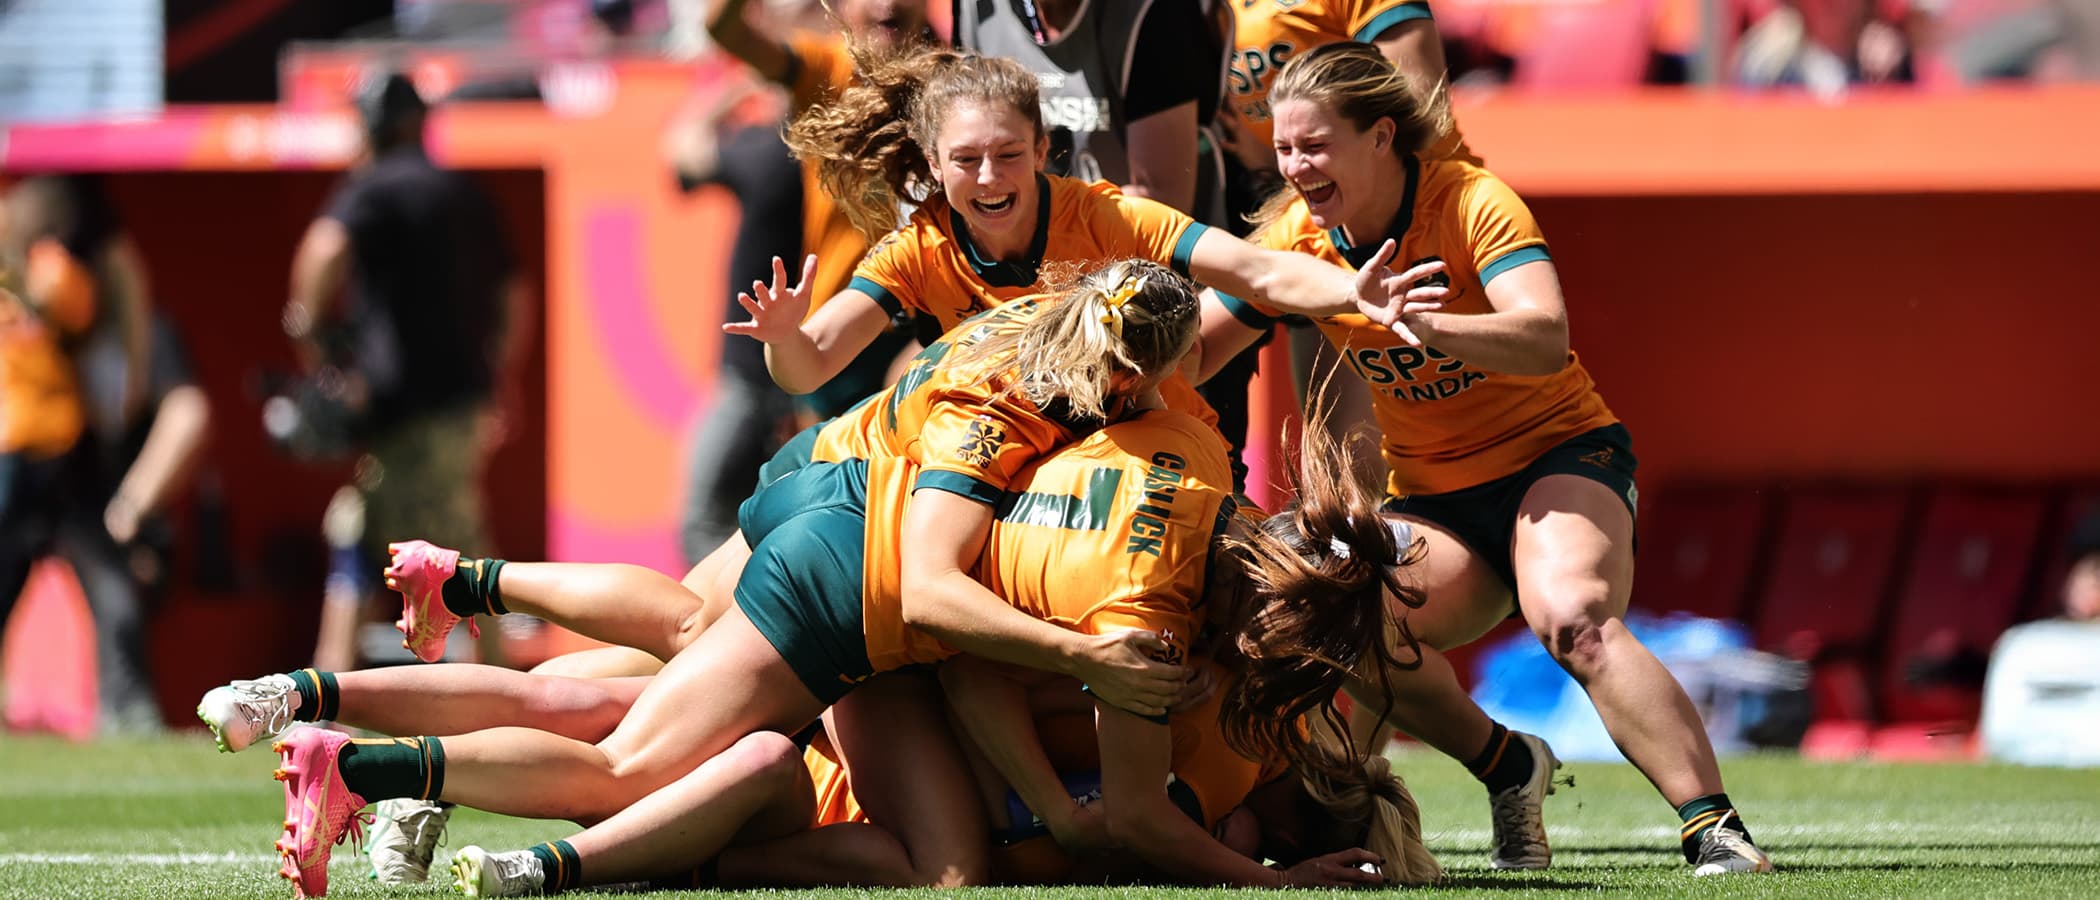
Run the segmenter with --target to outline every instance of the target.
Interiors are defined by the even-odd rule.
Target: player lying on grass
[[[738,604],[674,660],[643,692],[618,729],[594,747],[542,732],[509,728],[448,739],[414,739],[388,745],[347,745],[337,734],[309,731],[283,744],[293,822],[284,844],[295,879],[325,878],[325,854],[367,795],[445,798],[500,812],[594,820],[615,813],[753,731],[798,729],[868,674],[953,653],[930,635],[908,627],[897,600],[925,602],[900,576],[901,534],[922,541],[942,523],[916,523],[929,491],[903,506],[907,490],[941,482],[896,457],[806,468],[770,486],[744,510],[744,522],[759,544],[736,589]],[[977,591],[1004,589],[1008,613],[1065,620],[1102,635],[1148,625],[1176,661],[1185,654],[1223,502],[1223,449],[1209,429],[1164,410],[1095,433],[1158,443],[1150,454],[1132,454],[1112,439],[1101,445],[1110,462],[1060,477],[1054,491],[1015,490],[1014,523],[991,544],[971,572],[953,570]],[[1380,650],[1381,584],[1392,585],[1393,573],[1370,560],[1398,560],[1394,538],[1368,514],[1340,521],[1280,516],[1247,540],[1245,558],[1286,557],[1328,589],[1342,584],[1324,567],[1350,571],[1356,595],[1307,605],[1258,572],[1255,585],[1209,600],[1227,627],[1256,632],[1236,650],[1247,675],[1228,691],[1227,731],[1242,748],[1277,753],[1324,770],[1348,769],[1346,762],[1321,758],[1289,724],[1302,711],[1325,707],[1320,691],[1368,646]],[[1164,729],[1136,715],[1104,713],[1103,742],[1139,765],[1105,763],[1104,786],[1133,800],[1114,807],[1139,827],[1124,840],[1151,862],[1177,874],[1232,872],[1233,866],[1149,812],[1141,786],[1165,783]],[[1038,533],[1027,541],[1014,533],[1046,528],[1099,544],[1107,587],[1062,597],[1049,581],[1071,578]],[[1031,657],[986,635],[987,616],[970,616],[975,632],[943,638],[988,656],[1026,664]],[[1231,882],[1273,884],[1274,872],[1241,863]],[[955,881],[983,877],[964,851],[943,877]],[[1364,548],[1349,559],[1334,554],[1336,532]],[[951,810],[928,818],[969,822],[975,810]],[[1323,661],[1309,668],[1300,653]]]

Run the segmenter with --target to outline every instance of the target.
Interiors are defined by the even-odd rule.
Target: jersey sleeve
[[[885,235],[863,258],[846,287],[867,294],[888,314],[894,317],[907,307],[915,311],[926,311],[923,301],[924,252],[919,240],[919,230],[911,225]]]
[[[1124,195],[1118,191],[1112,195],[1112,204],[1102,204],[1092,217],[1097,230],[1110,237],[1101,244],[1114,252],[1147,259],[1168,266],[1183,276],[1189,276],[1190,259],[1197,241],[1208,227],[1169,206],[1149,199]]]
[[[1371,42],[1389,28],[1413,19],[1433,19],[1427,0],[1408,0],[1404,2],[1389,0],[1364,0],[1346,5],[1352,7],[1347,25],[1347,33],[1356,41]]]
[[[1460,214],[1465,230],[1465,238],[1483,288],[1500,274],[1527,263],[1550,260],[1544,237],[1528,208],[1512,189],[1493,176],[1484,176],[1466,187],[1462,193]]]
[[[929,410],[916,439],[918,474],[912,490],[933,489],[950,492],[987,504],[997,504],[1022,469],[1069,438],[1062,429],[1043,418],[1025,399],[985,391],[945,391],[930,398]]]

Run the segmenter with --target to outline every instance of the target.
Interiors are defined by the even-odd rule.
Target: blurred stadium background
[[[1637,608],[1741,621],[1756,646],[1809,665],[1811,710],[1792,739],[1822,757],[1961,758],[1974,754],[1981,677],[1918,677],[1930,665],[1983,656],[2006,627],[2055,614],[2075,522],[2100,506],[2100,293],[2088,272],[2100,229],[2100,4],[2076,0],[1435,0],[1462,123],[1489,166],[1526,196],[1550,237],[1575,313],[1575,346],[1638,441],[1643,473]],[[360,80],[382,65],[405,69],[432,98],[468,85],[511,84],[532,99],[449,102],[433,116],[430,146],[441,164],[470,171],[496,197],[539,305],[514,438],[495,457],[488,484],[495,540],[510,559],[627,560],[674,572],[684,429],[710,395],[733,202],[717,188],[681,194],[658,150],[667,121],[714,90],[725,70],[680,0],[637,3],[632,32],[611,43],[594,38],[584,0],[4,0],[0,9],[0,182],[43,173],[99,173],[151,271],[154,299],[185,336],[217,421],[195,487],[179,505],[168,590],[150,612],[150,653],[162,712],[181,723],[201,692],[226,680],[307,665],[327,560],[317,516],[347,471],[288,460],[263,435],[259,377],[294,366],[279,320],[293,247],[351,155],[357,127],[348,103]],[[64,565],[43,565],[10,623],[5,651],[11,729],[94,732],[93,629]],[[1840,67],[1774,77],[1762,56],[1774,45],[1821,47]],[[513,642],[513,659],[529,662],[572,644],[547,630]],[[2024,56],[1990,43],[2007,22],[2041,22]],[[1258,452],[1254,492],[1273,499]]]

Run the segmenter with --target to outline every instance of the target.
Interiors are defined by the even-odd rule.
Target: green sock
[[[340,693],[335,674],[308,668],[288,673],[300,698],[298,708],[293,711],[293,720],[302,722],[331,721],[338,715]]]
[[[506,564],[506,560],[489,558],[461,558],[457,564],[454,576],[446,580],[441,587],[442,602],[449,611],[464,618],[477,614],[500,615],[509,613],[502,602],[498,585],[500,569]]]
[[[1494,795],[1524,784],[1533,776],[1534,760],[1528,744],[1520,740],[1513,739],[1509,731],[1499,723],[1492,723],[1491,735],[1480,753],[1466,766]]]
[[[543,878],[542,891],[547,894],[553,894],[579,887],[582,880],[580,856],[566,841],[558,840],[536,846],[530,850],[542,863]]]
[[[1695,861],[1700,844],[1707,833],[1715,827],[1727,827],[1740,833],[1747,839],[1751,836],[1725,792],[1706,795],[1694,799],[1679,807],[1677,811],[1683,824],[1681,830],[1682,849],[1688,862]]]
[[[352,739],[340,750],[338,768],[348,789],[370,801],[399,798],[435,800],[442,794],[444,775],[444,756],[440,740],[435,737]]]

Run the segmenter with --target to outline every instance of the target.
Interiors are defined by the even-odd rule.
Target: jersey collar
[[[1047,247],[1052,195],[1051,186],[1046,176],[1038,172],[1036,179],[1039,198],[1035,231],[1025,259],[1016,263],[988,260],[971,237],[965,220],[951,204],[950,211],[951,229],[962,246],[974,272],[988,286],[998,288],[1023,288],[1035,284],[1039,277],[1039,267]]]
[[[1420,174],[1420,161],[1414,154],[1406,154],[1402,159],[1404,170],[1404,185],[1402,202],[1387,230],[1386,237],[1395,241],[1397,245],[1404,243],[1405,235],[1411,228]],[[1352,266],[1361,267],[1374,255],[1383,241],[1372,241],[1362,245],[1352,245],[1348,240],[1342,227],[1328,229],[1327,235],[1332,244]]]

